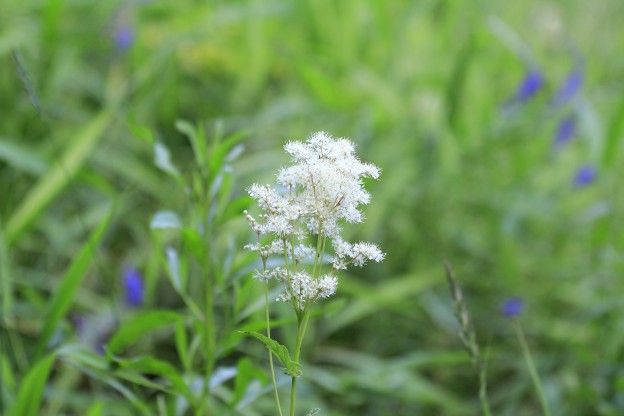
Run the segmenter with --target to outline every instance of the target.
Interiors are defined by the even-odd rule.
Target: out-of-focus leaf
[[[184,282],[182,282],[181,277],[179,257],[176,249],[172,247],[166,247],[166,256],[168,271],[168,275],[176,291],[181,292],[184,287]]]
[[[155,329],[173,324],[182,319],[180,315],[172,311],[167,311],[154,310],[141,313],[135,316],[130,320],[122,324],[115,334],[114,333],[107,345],[107,352],[111,354],[115,354],[119,352],[124,348]]]
[[[249,392],[254,393],[254,386],[259,380],[261,384],[266,382],[267,378],[265,373],[254,366],[249,358],[243,358],[238,361],[235,381],[234,386],[234,396],[233,403],[240,403]]]
[[[196,161],[199,167],[203,168],[206,166],[207,148],[206,138],[204,132],[199,126],[195,127],[190,123],[184,120],[176,120],[175,125],[176,129],[187,136],[192,146]]]
[[[40,414],[39,409],[43,394],[43,391],[49,375],[50,371],[55,359],[55,355],[51,354],[40,359],[28,372],[20,384],[19,391],[16,400],[13,405],[8,411],[7,416],[36,416]]]
[[[12,244],[34,221],[38,216],[71,180],[81,167],[94,148],[110,122],[112,113],[108,111],[104,111],[97,116],[75,135],[58,161],[51,167],[50,171],[43,175],[24,199],[9,219],[6,226],[6,237],[8,244]]]
[[[4,394],[6,398],[7,397],[13,397],[14,392],[16,385],[15,375],[12,368],[8,355],[4,354],[0,356],[0,380],[2,380],[2,384],[0,386],[0,394]]]
[[[245,131],[240,131],[233,134],[223,141],[214,142],[211,151],[209,161],[210,173],[214,178],[221,170],[226,157],[234,146],[246,137],[248,133]]]
[[[285,372],[290,375],[296,377],[301,376],[301,368],[299,364],[291,359],[291,357],[287,347],[280,343],[257,332],[249,331],[238,331],[244,334],[249,335],[257,339],[261,342],[277,357],[284,367]]]
[[[175,343],[179,358],[181,362],[183,367],[186,371],[190,370],[191,363],[190,358],[188,354],[188,345],[186,329],[184,321],[180,321],[175,324]]]
[[[343,278],[341,284],[341,291],[353,294],[355,298],[344,311],[334,317],[331,321],[327,322],[327,330],[331,333],[363,317],[407,298],[412,297],[430,287],[440,281],[439,271],[433,270],[416,274],[411,274],[404,277],[396,277],[391,280],[384,281],[374,289],[367,287],[363,287],[356,280],[348,278]]]
[[[252,197],[247,196],[243,196],[234,200],[228,204],[223,212],[222,217],[222,221],[225,222],[237,216],[242,216],[244,210],[248,209],[251,205],[253,201]]]
[[[213,373],[210,379],[210,388],[213,389],[224,383],[229,380],[235,377],[237,373],[237,368],[233,367],[218,367]]]
[[[157,142],[154,146],[154,162],[156,166],[165,172],[170,174],[175,177],[179,177],[179,171],[174,165],[171,159],[171,155],[169,150],[164,144]]]
[[[174,367],[170,363],[148,356],[133,359],[123,360],[116,360],[121,368],[136,371],[142,374],[158,375],[167,379],[171,384],[175,392],[184,396],[189,400],[192,400],[191,392],[181,376]]]
[[[179,217],[176,212],[170,211],[158,211],[152,218],[150,225],[150,229],[168,229],[170,228],[177,229],[181,228],[181,221]]]
[[[103,411],[104,407],[104,403],[99,401],[92,404],[87,411],[86,416],[102,416],[104,415]]]
[[[129,389],[115,377],[109,368],[109,362],[102,356],[96,354],[83,345],[77,344],[67,344],[57,350],[58,356],[66,362],[72,365],[87,375],[95,379],[100,380],[110,386],[122,395],[144,416],[150,416],[153,414],[147,404],[141,400]]]
[[[246,147],[242,144],[238,144],[232,148],[226,156],[225,159],[228,163],[235,161],[244,151]]]
[[[8,254],[8,249],[5,241],[5,237],[0,223],[0,287],[2,291],[2,307],[0,311],[4,317],[9,317],[11,314],[13,306],[13,285],[11,273],[10,258]]]
[[[96,249],[109,225],[113,216],[113,208],[111,205],[97,227],[90,236],[89,239],[72,262],[67,270],[49,302],[42,331],[37,344],[37,355],[41,354],[44,350],[59,322],[65,315],[69,309],[73,301],[77,290],[85,277],[89,266],[96,253]]]
[[[2,160],[16,169],[21,170],[27,173],[39,176],[47,169],[48,165],[43,159],[39,157],[34,149],[29,149],[15,143],[4,138],[0,138],[0,160]]]
[[[155,140],[154,136],[151,130],[147,127],[143,125],[133,122],[129,122],[128,124],[131,134],[135,137],[139,139],[148,143],[153,144]]]
[[[109,366],[108,361],[102,356],[97,354],[86,346],[82,344],[65,344],[56,350],[58,356],[61,360],[70,362],[82,368],[90,368],[100,370],[107,370]]]

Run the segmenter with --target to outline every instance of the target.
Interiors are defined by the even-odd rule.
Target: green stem
[[[205,355],[205,376],[203,392],[204,397],[203,404],[205,404],[209,400],[210,390],[210,380],[214,359],[215,344],[213,328],[214,328],[213,319],[213,289],[211,276],[206,276],[205,285],[205,300],[204,331],[205,343],[204,347]]]
[[[283,415],[280,401],[278,391],[273,361],[273,354],[270,349],[268,349],[269,355],[269,360],[272,379],[274,394],[275,399],[278,410],[279,416]],[[269,286],[267,281],[265,285],[265,307],[266,329],[267,338],[271,339],[270,319],[269,308]]]
[[[310,311],[307,304],[305,306],[302,314],[297,313],[298,321],[296,342],[293,359],[296,363],[300,364],[300,356],[304,337],[308,326],[310,315]],[[325,245],[326,237],[319,233],[317,240],[316,253],[314,260],[312,276],[313,280],[317,278],[321,268],[322,257]],[[296,395],[297,377],[293,376],[291,378],[290,402],[289,415],[294,416],[295,414],[296,402]],[[323,228],[320,226],[319,230]]]
[[[491,416],[491,412],[488,398],[487,393],[487,384],[486,369],[482,362],[479,365],[479,398],[481,405],[482,411],[484,416]]]
[[[533,359],[525,336],[520,324],[518,320],[514,320],[514,325],[518,339],[534,385],[539,397],[543,411],[545,416],[551,416],[551,414],[537,370]]]
[[[303,311],[302,319],[298,319],[297,336],[296,343],[293,360],[297,363],[299,363],[302,344],[306,332],[310,314],[308,309]],[[293,376],[291,378],[290,405],[290,409],[289,416],[295,416],[295,411],[296,393],[297,377]]]
[[[295,416],[295,411],[296,391],[297,377],[293,376],[291,378],[290,403],[290,407],[289,416]]]

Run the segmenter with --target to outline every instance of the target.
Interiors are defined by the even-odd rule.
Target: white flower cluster
[[[334,248],[335,254],[332,264],[334,268],[338,270],[342,269],[346,269],[348,265],[352,264],[359,267],[363,266],[368,261],[380,262],[384,259],[385,255],[375,244],[368,242],[360,242],[353,244],[345,241],[339,236],[332,239],[332,244]]]
[[[296,271],[295,267],[302,263],[322,260],[322,254],[305,243],[316,236],[317,241],[330,241],[334,252],[332,265],[335,270],[346,269],[348,265],[362,266],[368,261],[381,261],[385,257],[376,245],[367,242],[351,243],[344,241],[340,235],[340,222],[355,223],[362,222],[363,216],[359,207],[370,202],[370,194],[364,189],[363,178],[379,178],[379,169],[374,165],[362,162],[356,157],[353,143],[347,139],[335,139],[324,132],[316,132],[305,142],[292,141],[285,144],[285,149],[292,157],[293,164],[280,170],[277,176],[278,188],[255,184],[250,187],[249,194],[257,203],[262,212],[257,219],[244,212],[259,241],[270,241],[266,243],[251,244],[245,247],[260,254],[265,265],[268,257],[275,255],[283,256],[287,267],[257,272],[256,277],[262,280],[277,278],[284,283],[285,289],[279,299],[290,301],[298,309],[303,310],[308,303],[320,298],[330,297],[335,291],[338,282],[334,275],[312,276],[304,271]],[[324,247],[324,243],[316,247]]]
[[[289,302],[293,302],[298,311],[303,311],[306,306],[309,302],[313,302],[320,298],[327,298],[333,295],[336,291],[338,282],[336,276],[328,274],[315,279],[306,272],[294,272],[286,283],[284,291],[278,296],[278,300]]]

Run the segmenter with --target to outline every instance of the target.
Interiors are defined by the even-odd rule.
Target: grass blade
[[[0,290],[2,294],[1,298],[2,306],[0,310],[3,319],[8,319],[11,315],[13,304],[13,289],[12,278],[10,268],[10,259],[8,254],[8,250],[6,246],[5,237],[4,233],[2,229],[2,224],[0,224]]]
[[[37,416],[39,413],[39,409],[45,385],[53,363],[55,358],[54,354],[50,354],[37,362],[26,375],[21,383],[16,401],[9,411],[7,416]]]
[[[95,254],[96,248],[103,236],[112,218],[113,211],[113,207],[110,207],[97,227],[90,236],[88,241],[82,248],[69,267],[54,295],[50,301],[46,317],[37,347],[37,357],[42,353],[59,322],[67,312],[71,305],[75,294],[86,274],[86,272]]]
[[[154,329],[181,321],[181,316],[175,312],[169,311],[152,310],[138,315],[131,320],[123,324],[111,338],[107,346],[107,352],[110,354],[116,354],[124,348]]]
[[[7,222],[6,231],[6,241],[8,245],[12,244],[34,221],[37,217],[41,213],[69,182],[82,166],[108,125],[111,119],[111,113],[106,111],[101,113],[76,134],[75,138],[70,143],[58,163],[52,167],[48,173],[41,177]]]

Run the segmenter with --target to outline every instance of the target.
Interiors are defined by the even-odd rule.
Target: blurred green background
[[[350,237],[377,241],[387,254],[385,263],[350,272],[341,280],[338,297],[327,304],[306,347],[306,376],[301,388],[300,400],[327,415],[478,415],[477,379],[456,335],[457,325],[442,266],[445,258],[455,265],[488,367],[491,400],[495,415],[536,415],[541,411],[509,320],[498,312],[508,296],[521,296],[526,303],[521,319],[554,415],[624,415],[624,184],[624,61],[624,3],[619,0],[587,1],[329,1],[165,1],[4,0],[0,6],[0,222],[3,237],[0,252],[3,295],[3,335],[3,400],[10,401],[13,387],[31,364],[29,345],[38,339],[48,299],[111,200],[116,201],[112,222],[73,301],[58,342],[81,338],[73,322],[87,316],[93,329],[110,326],[105,320],[123,320],[121,275],[125,266],[135,266],[149,280],[145,309],[182,307],[166,280],[161,250],[149,228],[152,215],[162,209],[184,210],[185,192],[154,164],[153,138],[166,145],[181,173],[192,171],[193,155],[188,139],[175,127],[178,119],[201,125],[208,141],[219,135],[243,134],[244,153],[233,163],[232,197],[241,196],[252,181],[268,182],[276,168],[287,162],[280,146],[288,139],[303,139],[318,129],[354,139],[361,157],[382,167],[382,180],[367,184],[373,198],[364,225],[347,229]],[[44,390],[43,415],[84,414],[94,400],[107,404],[101,414],[135,414],[114,389],[60,360],[56,363]],[[250,239],[242,217],[223,231],[238,249]],[[250,405],[231,410],[232,414],[272,414],[267,394]],[[168,356],[175,347],[165,340],[143,349],[157,356]],[[133,392],[150,404],[156,396],[136,387]],[[235,349],[220,361],[229,364],[246,351]],[[252,362],[263,369],[266,358],[259,349]]]

